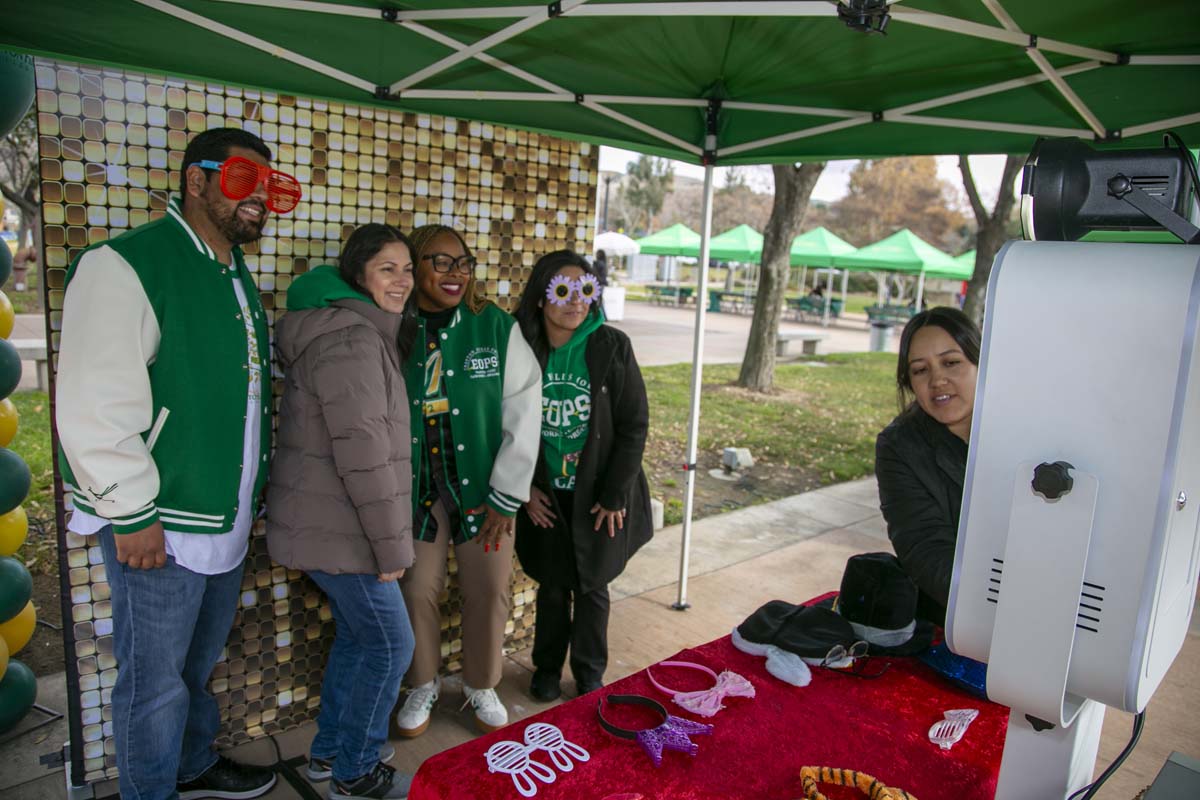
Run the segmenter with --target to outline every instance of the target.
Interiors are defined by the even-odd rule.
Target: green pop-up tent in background
[[[823,324],[828,325],[831,311],[835,257],[853,254],[857,248],[821,226],[795,237],[791,246],[789,263],[793,266],[820,267],[827,269],[827,287],[825,293],[825,306],[823,316]],[[843,270],[842,293],[842,305],[845,305],[847,285],[847,272]],[[801,277],[801,286],[805,285],[805,279]]]
[[[865,246],[854,253],[834,258],[837,265],[875,270],[892,271],[919,276],[916,302],[919,309],[922,301],[924,281],[927,274],[937,273],[939,277],[960,274],[961,267],[954,258],[929,244],[908,229],[904,229],[873,244]]]
[[[27,495],[31,484],[30,469],[19,456],[7,448],[16,434],[18,423],[16,408],[7,397],[20,383],[21,359],[7,339],[12,333],[14,320],[12,306],[0,291],[0,453],[0,733],[10,729],[26,715],[36,700],[37,679],[26,665],[11,657],[25,646],[32,636],[36,614],[31,598],[33,580],[21,560],[12,557],[24,542],[27,534],[27,519],[21,504]],[[24,117],[35,95],[34,70],[31,58],[0,51],[0,138],[8,134]],[[8,281],[12,270],[12,257],[8,247],[0,244],[0,287]]]

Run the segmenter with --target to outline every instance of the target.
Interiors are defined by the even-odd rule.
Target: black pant
[[[610,607],[609,592],[607,586],[585,594],[564,586],[539,585],[537,596],[536,627],[532,658],[535,669],[560,676],[569,645],[571,671],[576,682],[585,684],[602,681],[607,663],[607,631]]]

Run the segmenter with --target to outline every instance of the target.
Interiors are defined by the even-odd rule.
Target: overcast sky
[[[1005,159],[1003,155],[993,156],[971,156],[970,161],[974,178],[984,203],[990,206],[995,202]],[[847,193],[850,173],[857,162],[853,160],[831,161],[820,177],[812,195],[814,199],[831,202],[839,199]],[[632,151],[604,146],[600,147],[600,170],[625,173],[628,162],[637,160],[639,154]],[[939,176],[961,191],[961,176],[958,169],[957,156],[942,156],[937,158]],[[703,179],[704,169],[700,166],[673,160],[676,174]],[[760,191],[771,191],[771,177],[765,173],[757,178],[748,175],[751,183]],[[724,183],[723,168],[717,168],[715,178],[715,185],[719,187]]]

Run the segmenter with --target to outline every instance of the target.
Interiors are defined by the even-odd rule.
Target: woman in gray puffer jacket
[[[288,290],[288,312],[276,326],[278,356],[286,374],[268,494],[268,552],[278,564],[305,571],[329,597],[337,632],[325,669],[317,734],[312,743],[307,773],[312,780],[334,778],[329,797],[404,798],[410,779],[383,763],[393,752],[386,747],[388,719],[413,653],[413,634],[397,579],[413,564],[409,403],[400,367],[413,339],[409,300],[413,285],[412,249],[406,237],[390,225],[370,224],[358,228],[347,241],[337,267],[322,266],[300,276]]]

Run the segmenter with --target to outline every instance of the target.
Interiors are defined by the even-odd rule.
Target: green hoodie
[[[297,277],[287,291],[287,311],[294,311],[328,307],[333,301],[343,299],[354,299],[363,301],[372,305],[376,305],[370,297],[354,289],[342,279],[335,265],[323,265],[315,268]]]
[[[543,373],[542,396],[542,438],[544,458],[553,489],[573,490],[579,456],[586,442],[591,411],[591,383],[585,357],[587,338],[605,322],[601,312],[590,313],[565,345],[550,351]]]

